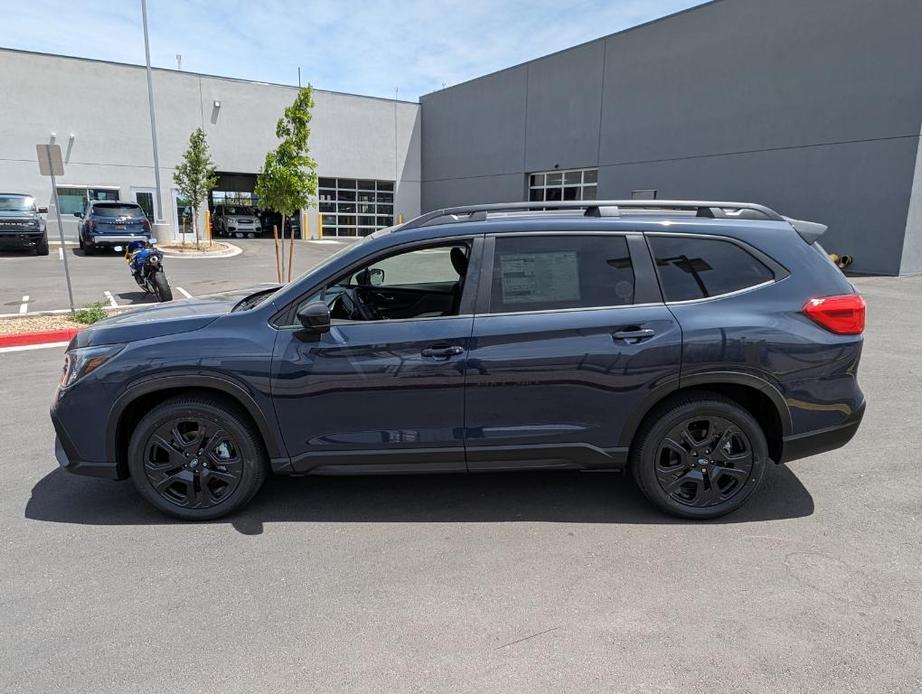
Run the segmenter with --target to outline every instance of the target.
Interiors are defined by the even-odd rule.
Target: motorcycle
[[[125,251],[125,259],[137,284],[147,293],[154,295],[160,303],[173,300],[172,293],[162,265],[163,253],[153,245],[157,239],[152,239],[149,241],[131,241]],[[122,247],[116,246],[115,251],[121,251]]]

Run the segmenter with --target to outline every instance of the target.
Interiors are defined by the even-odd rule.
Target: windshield
[[[142,210],[139,206],[119,204],[120,205],[97,205],[93,205],[93,214],[97,216],[106,217],[143,217],[144,215]]]
[[[35,207],[34,200],[31,196],[15,195],[6,195],[0,194],[0,211],[29,212],[35,212]]]
[[[225,213],[229,215],[246,216],[254,216],[254,212],[253,208],[238,206],[231,206],[225,208]]]

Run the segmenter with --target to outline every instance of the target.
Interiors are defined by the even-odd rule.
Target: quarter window
[[[688,237],[649,236],[649,240],[654,254],[663,292],[667,301],[683,301],[715,296],[747,288],[773,280],[775,275],[766,265],[740,246],[728,241]]]
[[[581,236],[569,234],[560,236],[496,237],[491,296],[491,312],[496,313],[627,305],[633,303],[634,275],[626,239],[621,236]]]

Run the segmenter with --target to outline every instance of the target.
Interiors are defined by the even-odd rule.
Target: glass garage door
[[[318,196],[324,236],[365,236],[381,228],[392,226],[394,222],[394,181],[334,178],[326,178],[320,177],[318,183]]]

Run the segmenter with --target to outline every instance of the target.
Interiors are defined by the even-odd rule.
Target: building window
[[[561,170],[532,173],[528,175],[529,201],[554,201],[593,200],[597,199],[597,189],[598,169],[575,169],[571,170]]]
[[[91,200],[114,201],[119,200],[119,188],[90,188],[82,186],[67,186],[58,186],[57,191],[61,214],[70,215],[83,212],[87,201]]]
[[[365,236],[379,229],[393,225],[394,181],[387,181],[360,179],[329,178],[321,177],[318,182],[318,204],[325,236]]]

